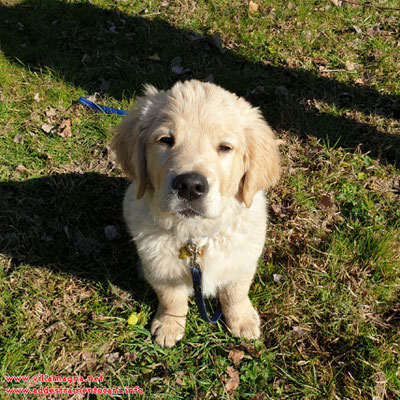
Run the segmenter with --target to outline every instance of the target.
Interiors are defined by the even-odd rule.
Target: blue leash
[[[77,101],[95,110],[105,112],[103,113],[110,114],[115,114],[121,116],[125,116],[128,112],[129,111],[117,109],[105,106],[102,106],[94,103],[83,97],[80,97]]]
[[[195,296],[195,301],[200,315],[203,320],[210,323],[215,323],[219,320],[222,315],[222,310],[220,300],[218,299],[217,309],[211,317],[208,317],[206,307],[202,290],[202,285],[201,272],[199,268],[191,264],[190,269],[192,275],[193,285]]]
[[[183,259],[190,258],[189,266],[192,277],[194,293],[195,295],[195,301],[200,315],[203,320],[210,323],[216,323],[220,318],[222,314],[222,309],[221,304],[219,298],[218,300],[217,309],[211,317],[212,318],[208,317],[202,289],[202,275],[199,262],[197,261],[197,257],[202,255],[202,249],[197,246],[191,239],[180,250],[179,259]]]

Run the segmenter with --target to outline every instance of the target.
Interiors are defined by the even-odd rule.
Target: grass
[[[336,7],[329,1],[256,1],[259,9],[251,14],[247,1],[129,1],[95,0],[90,2],[33,0],[29,1],[0,1],[0,338],[1,398],[14,398],[4,388],[39,387],[39,383],[6,383],[5,376],[21,375],[104,376],[103,388],[141,386],[144,399],[394,399],[400,397],[400,249],[400,135],[398,11],[349,4]],[[173,349],[165,350],[155,345],[148,330],[158,300],[147,284],[137,278],[134,265],[138,261],[122,220],[121,203],[126,184],[109,149],[111,130],[121,119],[92,111],[75,103],[79,97],[97,94],[97,102],[126,110],[140,93],[144,82],[168,89],[177,79],[210,79],[246,98],[261,110],[282,141],[284,177],[269,195],[271,220],[266,245],[250,294],[262,320],[262,338],[254,343],[231,337],[223,322],[211,326],[200,320],[192,300],[184,339]],[[171,61],[178,56],[186,72],[178,76],[171,71]],[[72,135],[63,138],[59,125],[69,119]],[[387,7],[398,7],[397,1],[383,0],[375,3]],[[137,398],[133,395],[108,395],[102,398]],[[67,398],[101,398],[96,395],[73,395]],[[52,388],[75,386],[47,383]],[[234,358],[243,355],[239,363]]]

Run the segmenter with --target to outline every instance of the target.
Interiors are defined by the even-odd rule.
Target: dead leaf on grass
[[[137,354],[135,353],[126,352],[125,354],[124,352],[124,360],[127,362],[132,362],[136,360],[137,358]]]
[[[92,370],[94,370],[97,365],[97,360],[98,362],[97,356],[96,354],[90,351],[83,351],[82,354],[82,359],[85,363],[87,367],[87,369]]]
[[[40,102],[41,100],[39,93],[37,93],[34,95],[34,99],[36,102]]]
[[[233,394],[237,389],[239,385],[239,372],[233,368],[234,367],[229,366],[226,371],[229,376],[229,378],[225,386],[227,391],[231,394]]]
[[[230,351],[228,357],[232,360],[235,367],[238,367],[242,358],[244,357],[244,351],[240,350],[235,350],[235,349]]]
[[[284,218],[286,215],[283,211],[282,206],[276,203],[271,203],[271,208],[275,215],[276,215],[280,218]]]
[[[47,124],[43,124],[41,127],[42,130],[46,133],[47,133],[47,134],[52,132],[55,128],[53,125]]]
[[[92,102],[96,102],[98,97],[100,96],[100,93],[96,92],[94,94],[89,96],[90,97],[87,97],[88,100]]]
[[[331,209],[334,205],[334,201],[331,195],[330,195],[325,194],[321,196],[318,206],[320,209],[325,210]]]
[[[184,386],[184,384],[181,378],[177,377],[179,378],[176,378],[175,383],[179,386]]]
[[[112,352],[114,353],[109,353],[105,355],[104,360],[107,364],[114,364],[119,361],[120,357],[120,353],[118,352]]]
[[[56,116],[56,114],[57,114],[55,109],[53,108],[48,109],[50,110],[45,110],[45,112],[44,112],[46,117],[51,118]]]
[[[317,58],[313,58],[312,61],[314,64],[322,66],[327,66],[329,63],[329,61],[321,57],[315,57]]]
[[[258,11],[259,7],[260,6],[256,3],[250,0],[249,3],[249,13],[252,14],[256,13]]]
[[[395,176],[393,179],[393,183],[392,188],[393,192],[397,194],[400,194],[400,176]]]
[[[279,378],[275,377],[274,380],[273,384],[273,388],[276,390],[280,388],[284,383],[284,380],[281,378]]]
[[[300,247],[303,243],[304,245],[304,236],[302,233],[298,232],[291,232],[288,238],[288,242],[293,245],[297,247]]]
[[[356,67],[356,66],[353,62],[349,61],[347,61],[346,64],[346,69],[349,71],[354,71]]]
[[[373,400],[384,400],[385,397],[386,399],[386,386],[387,380],[386,376],[384,372],[379,372],[374,375],[374,381],[375,385],[374,390]]]
[[[244,342],[246,341],[242,341],[240,344],[251,356],[255,358],[259,358],[261,354],[261,351],[257,351],[254,345],[253,345],[249,343]]]
[[[15,177],[16,176],[20,176],[27,172],[28,172],[30,171],[21,164],[17,166],[14,172]]]
[[[43,332],[46,334],[49,334],[53,332],[59,328],[63,328],[65,330],[66,327],[65,326],[61,321],[58,321],[45,328]]]
[[[156,378],[159,379],[164,379],[168,377],[169,373],[168,374],[168,369],[166,365],[162,363],[156,363],[151,366],[152,369],[156,375]]]
[[[14,137],[13,142],[19,144],[24,142],[24,135],[18,134]]]
[[[372,27],[371,27],[367,29],[366,33],[368,34],[366,35],[373,36],[377,35],[380,31],[379,26],[377,25]]]
[[[306,335],[307,333],[307,331],[305,329],[300,326],[295,326],[294,325],[293,330],[298,337],[302,337]]]
[[[260,392],[258,393],[251,398],[250,400],[267,400],[267,398],[265,394],[266,393]]]
[[[57,134],[62,137],[67,138],[68,138],[72,135],[71,128],[71,123],[70,119],[66,119],[62,121],[57,131]]]

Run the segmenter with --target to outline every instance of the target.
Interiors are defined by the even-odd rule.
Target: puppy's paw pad
[[[161,347],[168,348],[172,347],[183,337],[185,329],[185,318],[180,317],[162,316],[160,317],[156,317],[152,323],[151,332],[155,336],[155,340]]]

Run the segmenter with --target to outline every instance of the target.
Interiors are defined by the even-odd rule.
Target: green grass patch
[[[104,376],[102,387],[142,387],[144,399],[394,399],[400,397],[400,241],[400,111],[398,11],[350,4],[335,7],[330,1],[256,1],[257,11],[242,1],[84,1],[11,0],[0,2],[0,398],[6,397],[5,388],[27,386],[7,383],[4,376],[21,375]],[[157,305],[156,295],[136,274],[137,257],[122,219],[122,200],[126,184],[109,149],[111,131],[121,118],[97,113],[76,103],[79,96],[95,96],[98,103],[124,109],[131,107],[145,82],[166,89],[179,79],[208,79],[246,98],[261,110],[282,141],[283,178],[270,194],[270,223],[264,251],[250,295],[262,319],[262,338],[250,343],[232,337],[222,322],[214,326],[201,322],[192,300],[185,337],[172,349],[162,349],[155,345],[148,330]],[[170,67],[178,56],[185,72],[177,76]],[[239,385],[235,390],[229,389],[233,371],[238,373]],[[240,363],[235,366],[229,352],[244,352]],[[399,7],[395,0],[379,1],[382,7]],[[70,125],[70,135],[61,129],[66,120]],[[110,398],[138,398],[133,395],[116,395]],[[60,388],[60,383],[48,383],[51,388]]]

